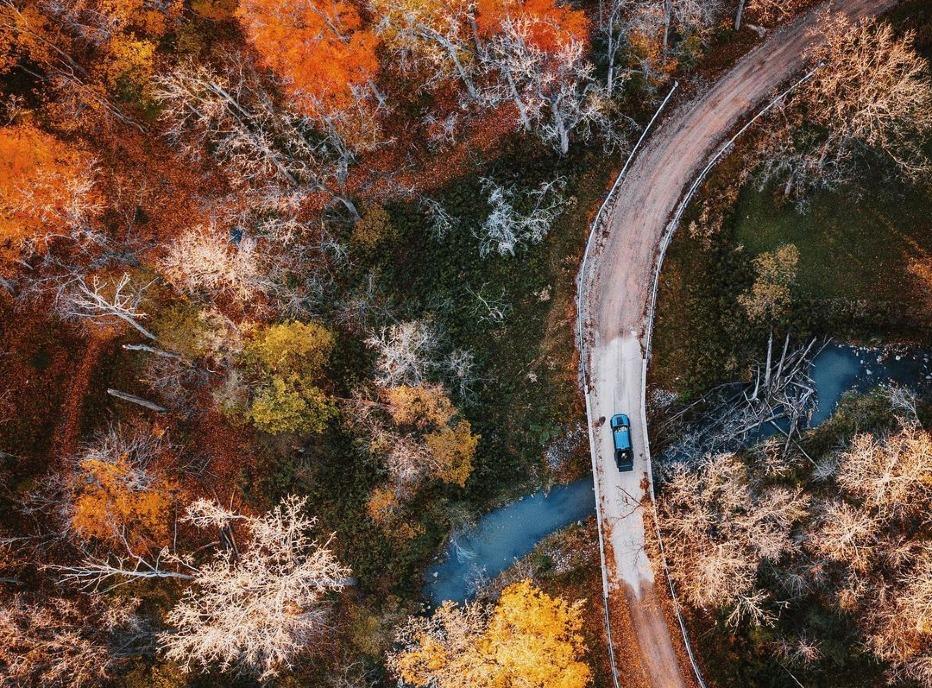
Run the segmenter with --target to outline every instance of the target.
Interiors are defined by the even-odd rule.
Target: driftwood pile
[[[738,382],[721,385],[685,407],[667,416],[658,426],[664,436],[677,438],[664,453],[665,460],[688,462],[712,454],[736,451],[767,435],[783,436],[783,456],[794,446],[806,455],[795,439],[809,421],[816,399],[814,384],[809,375],[812,361],[828,343],[827,339],[818,346],[816,339],[791,350],[789,333],[785,338],[778,358],[772,333],[768,341],[766,360],[752,366],[750,383]]]

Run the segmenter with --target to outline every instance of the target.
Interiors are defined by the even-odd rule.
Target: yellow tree
[[[318,386],[325,365],[333,348],[333,335],[324,327],[315,323],[302,323],[296,321],[269,326],[256,333],[246,350],[247,357],[253,365],[257,390],[254,394],[248,416],[259,429],[274,434],[297,432],[302,433],[318,433],[324,430],[328,422],[336,416],[336,408],[333,402]]]
[[[791,289],[796,279],[799,251],[793,244],[786,244],[771,252],[764,252],[754,259],[756,278],[750,290],[738,296],[738,301],[747,313],[750,320],[755,322],[771,320],[778,320],[784,316],[791,303],[792,298]]]
[[[422,429],[431,426],[445,426],[457,411],[441,385],[429,385],[417,386],[401,385],[385,389],[384,394],[390,414],[395,423],[402,426],[411,425]]]
[[[448,601],[430,618],[416,617],[409,619],[397,636],[402,649],[389,657],[389,666],[400,680],[412,686],[438,688],[500,688],[518,686],[525,688],[582,688],[590,683],[591,671],[583,661],[585,646],[580,631],[582,626],[581,601],[572,604],[544,593],[528,580],[508,586],[492,609],[470,604],[460,609]]]
[[[294,321],[272,325],[258,332],[248,347],[249,352],[256,357],[264,368],[272,373],[317,376],[328,359],[333,348],[334,340],[332,333],[320,324]]]
[[[464,486],[472,472],[472,459],[475,453],[480,437],[472,433],[470,423],[465,420],[460,420],[453,426],[446,425],[436,431],[426,435],[425,442],[433,462],[431,473],[437,478],[447,483]]]
[[[381,389],[382,406],[366,404],[359,417],[365,419],[370,440],[370,449],[375,453],[385,455],[387,466],[397,487],[411,488],[427,477],[463,487],[472,473],[472,462],[480,437],[472,432],[470,423],[464,419],[455,419],[458,412],[442,385],[406,385],[402,384]],[[393,431],[382,412],[383,407],[395,427]]]

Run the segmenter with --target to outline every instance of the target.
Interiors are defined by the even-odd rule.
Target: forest
[[[932,685],[932,398],[927,387],[889,385],[844,397],[829,421],[812,428],[808,371],[817,337],[927,348],[932,340],[932,7],[913,0],[884,16],[851,19],[813,0],[0,0],[0,688],[273,686],[323,688],[584,688],[618,681],[606,631],[594,519],[559,532],[467,601],[425,602],[423,573],[450,539],[499,506],[590,474],[575,328],[577,279],[592,221],[662,102],[672,119],[753,48],[809,12],[817,13],[817,40],[803,58],[808,75],[724,159],[690,204],[663,270],[648,402],[657,499],[650,509],[667,548],[649,545],[658,581],[667,567],[711,686],[809,686]],[[882,244],[899,246],[863,284],[841,267],[830,277],[846,290],[830,303],[811,293],[810,248],[779,223],[855,226],[870,202],[916,211],[883,223]],[[752,430],[772,414],[793,416],[789,436],[751,442]],[[848,258],[875,255],[852,242]]]

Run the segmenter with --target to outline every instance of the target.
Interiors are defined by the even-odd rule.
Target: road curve
[[[621,688],[683,688],[694,685],[691,667],[679,665],[684,656],[682,638],[669,627],[658,598],[654,572],[645,550],[645,523],[641,506],[651,495],[651,469],[643,394],[646,371],[646,347],[652,322],[648,315],[659,247],[671,217],[687,189],[732,129],[802,68],[805,49],[819,37],[812,32],[821,6],[774,34],[743,58],[705,94],[667,119],[635,159],[606,210],[605,220],[593,228],[595,242],[580,275],[581,363],[589,393],[588,403],[597,504],[604,530],[609,604]],[[635,453],[635,471],[620,474],[613,460],[612,440],[607,420],[618,411],[630,415]],[[896,0],[836,0],[830,7],[853,18],[879,13],[896,4]]]

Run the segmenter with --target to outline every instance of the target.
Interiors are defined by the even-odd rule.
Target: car
[[[610,425],[613,435],[616,463],[620,471],[629,471],[633,470],[633,450],[631,440],[630,421],[627,415],[623,414],[616,414],[611,418]]]

